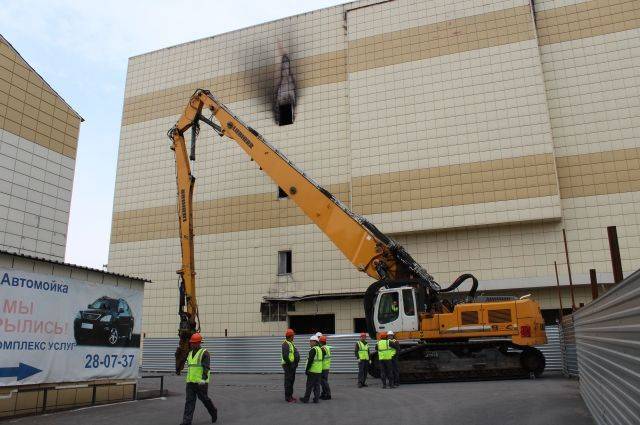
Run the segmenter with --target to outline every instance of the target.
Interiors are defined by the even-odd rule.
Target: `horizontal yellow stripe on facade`
[[[558,194],[552,154],[541,154],[522,157],[397,172],[353,178],[351,197],[353,210],[364,215],[533,198]],[[196,202],[194,209],[194,230],[197,235],[223,233],[308,224],[312,224],[291,200],[277,200],[275,193],[267,193]],[[637,148],[556,158],[561,198],[569,198],[640,191],[640,149]],[[118,243],[177,237],[176,205],[113,213],[111,243]],[[343,183],[326,188],[349,206],[349,184]]]
[[[81,118],[77,115],[15,51],[0,38],[0,128],[67,157],[75,158]]]
[[[547,10],[536,13],[536,21],[540,46],[591,37],[640,28],[640,0],[595,0]]]
[[[200,88],[209,90],[224,103],[231,103],[256,98],[272,98],[274,87],[275,64],[262,67],[220,76],[149,93],[125,98],[122,126],[179,114],[184,110],[187,101],[196,89]],[[293,61],[293,68],[295,72],[297,88],[303,88],[346,81],[346,52],[342,50],[315,55],[299,59]]]
[[[534,37],[532,22],[528,5],[470,17],[447,21],[376,36],[367,37],[349,43],[349,49],[310,56],[293,61],[293,67],[299,88],[309,87],[346,81],[347,69],[351,72],[399,63],[522,41]],[[122,125],[127,125],[179,114],[183,109],[188,98],[198,88],[209,89],[226,104],[254,98],[271,98],[273,91],[275,64],[216,77],[136,96],[126,97]]]
[[[420,60],[457,53],[503,45],[529,40],[535,37],[531,13],[529,5],[512,8],[401,30],[358,39],[349,43],[348,58],[348,72],[362,71],[379,67]]]

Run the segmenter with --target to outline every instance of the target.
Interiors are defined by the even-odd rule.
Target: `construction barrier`
[[[212,353],[212,368],[214,372],[223,373],[282,373],[280,364],[282,337],[249,337],[205,338],[203,345]],[[177,338],[149,338],[144,340],[142,370],[147,371],[158,371],[165,372],[174,370],[174,353],[178,342]],[[331,369],[332,373],[357,373],[357,364],[354,354],[354,349],[359,334],[344,334],[342,335],[328,335],[328,343],[332,348],[332,362]],[[547,326],[546,330],[548,338],[548,344],[538,347],[545,354],[547,371],[561,371],[561,355],[558,332],[558,326]],[[308,342],[309,335],[297,335],[295,340],[303,362],[309,349]],[[372,350],[374,346],[374,341],[368,341]],[[303,372],[304,368],[298,368],[299,373]]]
[[[597,299],[573,314],[576,338],[578,368],[580,376],[580,392],[596,423],[600,425],[625,424],[640,424],[640,271],[636,271]]]

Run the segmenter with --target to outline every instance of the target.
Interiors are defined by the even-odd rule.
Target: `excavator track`
[[[485,380],[515,379],[541,376],[543,372],[545,363],[544,357],[540,351],[533,347],[524,347],[516,346],[507,341],[479,341],[477,342],[437,342],[405,344],[401,346],[399,357],[400,379],[401,383],[441,382]],[[369,371],[373,377],[380,377],[379,364],[375,353]]]

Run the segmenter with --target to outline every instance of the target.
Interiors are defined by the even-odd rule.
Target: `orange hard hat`
[[[379,336],[380,338],[384,338],[388,337],[388,335],[386,331],[382,331],[384,332],[380,332]]]
[[[286,330],[285,335],[286,337],[290,337],[295,335],[294,331],[292,331],[294,330],[289,328],[289,329]]]
[[[363,332],[363,333],[360,334],[360,338],[366,338],[367,336],[367,334]]]
[[[326,343],[327,339],[326,336],[323,335],[319,337],[319,341],[323,343]]]
[[[202,337],[200,333],[194,333],[190,338],[189,342],[192,343],[199,343],[202,341]]]

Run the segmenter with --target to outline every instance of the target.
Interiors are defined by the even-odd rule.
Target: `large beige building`
[[[562,232],[566,228],[577,303],[589,300],[588,270],[595,267],[600,282],[612,282],[606,226],[617,226],[625,275],[640,266],[640,1],[630,0],[500,0],[393,0],[356,2],[304,14],[133,57],[129,61],[122,124],[109,261],[110,271],[147,276],[155,283],[145,289],[145,329],[147,337],[174,336],[177,328],[177,270],[180,266],[173,157],[166,134],[195,88],[209,88],[229,107],[317,181],[400,242],[444,285],[465,271],[478,276],[482,293],[533,294],[545,310],[558,309],[554,261],[558,262],[562,285],[568,284]],[[277,188],[234,143],[203,129],[198,147],[195,217],[197,280],[204,334],[233,336],[279,334],[290,323],[302,331],[319,324],[326,331],[353,332],[363,315],[360,296],[371,280],[356,270],[288,199],[279,199]],[[293,124],[280,126],[274,121],[273,102],[281,45],[290,57],[298,95]],[[571,305],[564,287],[564,307]],[[285,251],[291,251],[289,271]]]
[[[64,260],[77,145],[80,124],[83,120],[64,100],[22,57],[4,37],[0,34],[0,249],[60,261]]]

